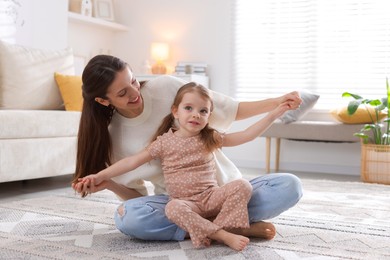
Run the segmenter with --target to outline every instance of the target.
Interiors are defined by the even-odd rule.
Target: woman
[[[115,57],[107,55],[98,55],[90,60],[85,68],[82,76],[83,86],[83,106],[79,130],[76,170],[72,185],[75,190],[85,196],[86,194],[108,189],[124,200],[123,207],[119,207],[115,215],[117,229],[130,236],[146,240],[183,240],[187,235],[185,231],[168,220],[164,213],[168,198],[166,194],[161,165],[157,160],[146,164],[131,172],[111,179],[96,186],[78,183],[78,179],[92,173],[96,173],[122,158],[138,152],[147,146],[157,129],[164,116],[168,114],[178,89],[187,82],[168,76],[162,76],[150,81],[140,84],[126,63]],[[248,206],[249,220],[251,224],[249,229],[235,229],[234,234],[272,239],[276,233],[273,224],[262,221],[276,216],[296,204],[302,195],[300,180],[292,174],[273,174],[256,178],[250,181],[253,191]],[[253,102],[238,102],[226,96],[213,92],[214,111],[210,119],[210,126],[224,133],[234,120],[244,119],[273,110],[281,103],[288,102],[292,110],[296,108],[302,103],[297,93],[293,92],[277,98]],[[241,177],[237,169],[218,149],[215,154],[219,182],[226,182]],[[148,196],[143,180],[153,182],[155,195]]]

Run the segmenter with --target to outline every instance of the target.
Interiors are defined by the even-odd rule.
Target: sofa
[[[75,170],[76,148],[77,135],[80,117],[81,103],[81,78],[74,76],[74,61],[72,49],[56,50],[40,50],[8,43],[0,40],[0,182],[6,182],[64,175],[73,174]],[[80,104],[76,107],[72,107],[73,100],[67,100],[63,97],[71,96],[67,90],[71,82],[75,86],[79,97],[76,101]]]

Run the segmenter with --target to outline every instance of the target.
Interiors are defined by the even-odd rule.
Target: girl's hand
[[[301,103],[302,103],[302,99],[301,99],[299,94],[297,91],[293,91],[293,92],[288,93],[284,95],[279,98],[280,99],[280,103],[278,104],[284,104],[282,103],[288,102],[289,108],[289,110],[294,110],[300,107]]]
[[[290,100],[288,100],[280,104],[272,111],[269,114],[274,120],[282,116],[286,111],[296,109],[295,107],[294,109],[294,102]]]
[[[100,183],[96,185],[95,183],[91,181],[87,178],[80,178],[78,181],[78,183],[72,183],[72,188],[79,194],[83,197],[88,194],[90,194],[107,189],[108,186],[110,181],[103,181]]]

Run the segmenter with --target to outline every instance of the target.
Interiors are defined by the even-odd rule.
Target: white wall
[[[68,35],[69,39],[67,44],[72,47],[74,53],[76,65],[76,74],[81,75],[84,65],[94,56],[100,54],[111,54],[113,47],[116,33],[108,29],[100,28],[95,25],[82,24],[77,22],[70,22],[69,25]]]
[[[16,0],[12,1],[6,0],[0,0],[0,39],[8,42],[40,49],[55,50],[67,47],[67,36],[66,32],[68,27],[67,18],[67,13],[63,11],[67,9],[68,0],[58,0],[54,1],[50,0]]]
[[[171,56],[168,62],[171,67],[175,67],[177,60],[205,62],[209,65],[210,84],[212,89],[228,94],[229,89],[230,57],[231,46],[230,31],[231,0],[168,0],[164,1],[158,0],[116,0],[116,19],[130,27],[130,32],[126,34],[117,34],[116,42],[113,53],[122,57],[132,65],[135,71],[140,71],[143,61],[150,58],[150,44],[154,41],[161,41],[169,43],[171,48]]]

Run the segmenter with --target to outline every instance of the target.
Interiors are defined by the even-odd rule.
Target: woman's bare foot
[[[251,223],[249,228],[245,229],[236,229],[228,230],[231,232],[235,234],[242,235],[246,237],[251,237],[262,238],[268,240],[270,240],[274,238],[276,234],[276,230],[274,225],[272,223],[261,221],[253,223]]]
[[[246,237],[241,235],[231,233],[226,231],[222,229],[221,229],[209,236],[211,239],[216,240],[222,242],[226,245],[233,249],[238,251],[242,251],[248,244],[250,239]]]

